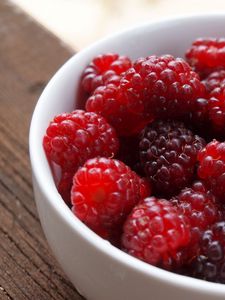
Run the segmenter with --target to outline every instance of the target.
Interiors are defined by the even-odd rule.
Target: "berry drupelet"
[[[141,163],[147,177],[152,183],[154,193],[164,197],[169,197],[174,195],[189,184],[194,178],[197,160],[197,154],[205,146],[205,141],[200,137],[194,134],[185,127],[183,123],[176,121],[156,121],[146,127],[143,131],[140,138],[139,150]]]
[[[147,182],[143,180],[127,166],[122,162],[114,159],[100,158],[95,158],[87,161],[77,172],[74,177],[71,195],[72,209],[75,215],[94,231],[105,238],[110,238],[112,232],[119,229],[132,209],[138,202],[150,192]]]
[[[127,219],[124,225],[124,229],[122,237],[122,249],[128,253],[150,264],[167,269],[172,269],[180,265],[180,252],[190,241],[190,226],[187,218],[175,207],[168,201],[163,199],[158,199],[154,197],[150,197],[145,199],[135,207]]]

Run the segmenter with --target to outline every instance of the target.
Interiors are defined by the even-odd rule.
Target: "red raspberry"
[[[192,263],[192,270],[191,275],[195,277],[203,279],[209,281],[220,283],[225,283],[225,222],[218,222],[205,232],[202,237],[199,251],[199,255],[196,257]]]
[[[193,110],[194,104],[197,98],[203,96],[205,90],[204,85],[200,82],[199,77],[196,73],[192,71],[189,65],[182,58],[175,58],[171,55],[155,56],[154,55],[146,58],[142,58],[138,59],[134,62],[133,67],[128,70],[121,79],[121,88],[124,94],[130,101],[138,103],[139,105],[138,109],[140,110],[156,116],[169,118],[184,115]]]
[[[106,118],[109,123],[113,125],[117,132],[118,136],[127,136],[139,133],[145,126],[148,123],[154,119],[152,115],[145,114],[142,112],[140,112],[135,108],[140,104],[132,100],[131,97],[127,99],[123,94],[119,85],[117,84],[107,84],[96,89],[91,97],[89,97],[86,103],[86,110],[95,112],[100,114]]]
[[[146,174],[152,183],[154,192],[165,197],[169,197],[175,194],[190,183],[194,178],[198,152],[204,147],[205,143],[203,139],[193,133],[185,127],[183,123],[176,121],[157,121],[147,126],[143,131],[141,136],[139,148],[141,163]]]
[[[205,183],[208,188],[212,190],[213,194],[218,197],[221,201],[225,201],[225,142],[221,143],[215,140],[206,145],[206,147],[201,150],[198,155],[199,164],[198,171],[198,175]]]
[[[88,226],[97,233],[106,238],[110,238],[111,233],[120,227],[134,206],[140,201],[142,196],[145,196],[148,188],[146,182],[142,181],[140,177],[121,161],[104,158],[95,158],[87,161],[84,166],[80,168],[74,176],[71,194],[71,200],[74,214]]]
[[[219,87],[223,85],[225,85],[225,70],[219,70],[221,71],[217,71],[210,74],[203,82],[206,88],[206,91],[209,93],[211,93],[214,89]]]
[[[96,90],[92,97],[87,100],[86,107],[87,110],[96,112],[102,115],[107,119],[109,123],[113,125],[119,135],[131,135],[139,132],[148,123],[156,117],[175,117],[187,114],[195,108],[195,101],[205,93],[205,86],[200,82],[197,74],[191,70],[190,66],[184,61],[178,58],[176,59],[168,55],[158,57],[152,56],[135,61],[132,68],[128,69],[122,77],[119,84],[109,84]]]
[[[124,232],[122,236],[122,247],[127,253],[153,265],[168,269],[172,269],[176,266],[180,264],[180,251],[186,246],[187,246],[190,240],[190,232],[189,223],[185,216],[182,215],[177,208],[172,205],[169,201],[162,199],[158,199],[154,197],[150,197],[143,200],[140,204],[135,207],[127,219],[124,226]]]
[[[127,70],[132,65],[131,61],[128,57],[124,56],[119,56],[118,54],[109,53],[105,54],[99,55],[93,59],[89,65],[85,69],[83,74],[82,85],[85,91],[91,94],[98,86],[102,86],[109,82],[118,82],[120,79],[120,74]]]
[[[71,113],[64,113],[57,116],[50,122],[43,140],[43,145],[47,155],[50,160],[61,166],[62,170],[74,171],[88,159],[99,155],[109,157],[111,157],[115,155],[118,149],[118,140],[114,130],[106,121],[104,118],[94,113],[90,113],[80,110],[76,110]]]
[[[207,39],[200,38],[193,42],[193,43],[190,49],[188,49],[186,53],[186,57],[191,66],[204,77],[206,75],[211,73],[216,70],[221,70],[219,69],[225,68],[225,39],[223,38],[218,39],[214,38],[205,38]]]
[[[212,127],[213,131],[214,129],[215,134],[219,134],[223,139],[225,135],[224,133],[225,123],[225,84],[212,90],[208,103],[209,107],[209,117]]]
[[[186,188],[182,190],[180,194],[171,200],[172,203],[179,208],[182,213],[188,218],[190,224],[191,230],[191,241],[187,248],[183,252],[183,258],[186,262],[194,257],[198,253],[199,247],[199,242],[201,237],[203,233],[208,227],[214,223],[219,220],[219,213],[215,198],[212,193],[208,190],[202,182],[198,181],[193,184],[191,188]]]

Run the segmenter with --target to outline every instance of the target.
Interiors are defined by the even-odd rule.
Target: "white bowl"
[[[42,139],[49,122],[56,114],[74,109],[79,91],[80,77],[82,70],[95,55],[106,52],[116,52],[135,58],[152,54],[171,54],[175,56],[182,56],[193,40],[198,37],[225,37],[225,14],[214,14],[210,15],[199,15],[185,16],[142,25],[106,38],[96,43],[72,57],[56,74],[51,80],[40,97],[33,115],[30,131],[30,154],[33,176],[34,193],[42,225],[48,241],[56,257],[67,275],[83,296],[90,300],[146,300],[163,300],[167,299],[184,300],[196,299],[200,300],[225,299],[225,285],[212,283],[171,273],[147,264],[124,253],[99,237],[78,220],[64,203],[57,191],[50,168],[42,147]]]

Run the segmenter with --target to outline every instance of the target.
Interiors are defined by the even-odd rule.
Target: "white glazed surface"
[[[57,259],[65,272],[81,294],[89,300],[163,300],[167,299],[180,300],[217,300],[225,298],[225,285],[211,283],[171,273],[149,265],[124,253],[99,237],[78,220],[64,203],[57,191],[51,172],[42,147],[42,139],[49,122],[56,114],[74,109],[82,70],[95,55],[106,52],[117,52],[135,58],[152,54],[171,54],[175,56],[183,56],[185,51],[195,38],[203,36],[225,37],[225,14],[214,14],[213,15],[187,16],[142,25],[104,39],[98,42],[74,56],[59,70],[46,87],[38,102],[33,115],[30,131],[30,155],[32,168],[35,199],[42,225],[48,241]]]

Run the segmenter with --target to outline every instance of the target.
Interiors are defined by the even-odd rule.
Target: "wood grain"
[[[48,247],[39,222],[33,196],[31,181],[31,173],[28,152],[28,133],[32,112],[39,96],[46,83],[58,68],[72,55],[72,51],[59,40],[19,10],[4,0],[0,0],[0,7],[0,117],[0,240],[0,300],[13,299],[19,300],[26,299],[53,299],[57,300],[70,299],[78,300],[82,299],[60,269]]]

